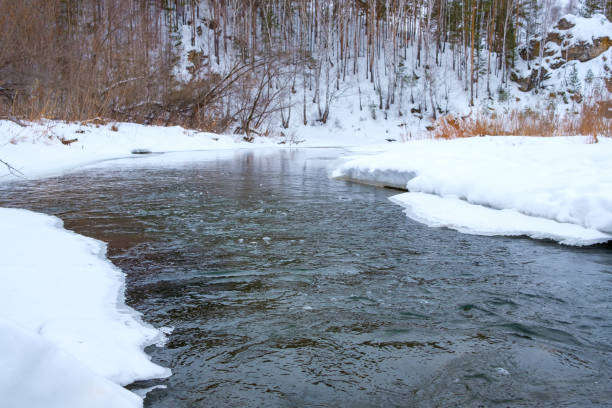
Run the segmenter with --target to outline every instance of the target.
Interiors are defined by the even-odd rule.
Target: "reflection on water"
[[[0,206],[20,206],[61,216],[69,229],[109,242],[109,257],[127,273],[129,304],[144,314],[145,319],[155,325],[175,327],[165,348],[149,348],[154,360],[172,368],[174,376],[160,382],[145,382],[138,387],[165,383],[169,388],[153,390],[144,403],[149,407],[262,406],[603,406],[612,402],[612,251],[608,245],[583,249],[520,238],[494,238],[464,235],[446,229],[432,229],[410,221],[386,198],[395,192],[328,179],[328,172],[339,150],[282,150],[192,154],[187,158],[169,154],[161,166],[152,159],[115,161],[66,177],[7,185],[0,188]]]

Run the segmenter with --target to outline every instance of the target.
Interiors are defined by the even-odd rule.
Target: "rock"
[[[520,57],[524,60],[532,60],[539,56],[540,46],[540,41],[536,40],[531,40],[528,46],[524,48],[522,48],[519,52]]]
[[[519,52],[520,57],[524,60],[533,60],[539,57],[541,42],[533,38],[526,47],[522,48]],[[543,56],[554,56],[557,52],[557,48],[553,46],[550,47],[546,46],[549,42],[556,44],[560,46],[563,40],[560,34],[553,32],[549,33],[544,43],[545,46]]]
[[[525,77],[518,77],[514,72],[511,76],[511,80],[519,84],[519,90],[525,92],[530,91],[535,88],[538,83],[543,81],[549,77],[548,71],[544,68],[534,68],[531,72],[529,76]],[[538,73],[540,76],[538,79]]]
[[[552,42],[558,45],[561,45],[562,43],[562,38],[560,34],[556,32],[550,32],[547,37],[546,40],[548,42]]]
[[[143,148],[139,148],[141,149],[133,149],[131,152],[131,154],[151,154],[152,152],[151,150]]]
[[[548,33],[543,44],[539,39],[532,39],[527,46],[519,51],[520,57],[525,61],[537,60],[540,55],[541,47],[544,45],[543,56],[547,57],[544,61],[547,68],[555,70],[561,67],[569,61],[576,61],[585,62],[604,54],[612,45],[612,34],[577,42],[572,29],[576,25],[567,18],[561,18],[555,26],[555,30]],[[549,78],[549,73],[543,68],[536,67],[519,76],[515,73],[510,78],[519,85],[519,89],[524,92],[531,91],[536,85]]]
[[[568,30],[574,27],[575,25],[576,24],[572,23],[566,19],[565,18],[561,18],[558,22],[556,26],[553,28],[560,30]]]
[[[612,46],[612,41],[610,37],[601,37],[593,39],[592,44],[587,42],[580,42],[574,45],[568,46],[569,41],[563,42],[563,37],[558,33],[551,33],[547,36],[546,43],[551,42],[563,47],[561,53],[568,61],[573,60],[577,60],[583,62],[590,60],[600,55],[606,51]],[[539,55],[541,43],[537,40],[531,40],[528,46],[519,50],[519,55],[523,60],[530,61],[536,59]],[[545,47],[543,55],[548,56],[554,56],[558,51],[553,47]]]
[[[564,59],[560,58],[558,59],[556,59],[549,64],[550,68],[552,69],[556,69],[562,66],[566,62]]]
[[[599,38],[594,38],[591,44],[585,42],[581,42],[564,50],[562,53],[566,57],[568,61],[575,60],[582,62],[588,61],[600,55],[608,50],[612,44],[612,39],[609,37],[601,37]]]

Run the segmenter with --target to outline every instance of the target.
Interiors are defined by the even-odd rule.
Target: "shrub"
[[[590,136],[593,143],[597,143],[599,137],[612,137],[612,119],[607,117],[602,112],[610,107],[607,101],[590,101],[583,104],[582,109],[578,115],[569,115],[562,118],[549,111],[537,112],[530,110],[519,111],[515,110],[503,115],[494,115],[488,116],[480,114],[475,116],[458,117],[449,115],[440,118],[436,121],[433,132],[433,138],[448,139],[489,135],[545,136],[578,135]]]

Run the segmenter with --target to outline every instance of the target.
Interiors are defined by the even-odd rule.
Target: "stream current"
[[[108,258],[126,273],[126,301],[152,325],[174,328],[165,346],[146,349],[155,362],[173,369],[171,378],[131,385],[134,389],[164,384],[147,394],[145,407],[286,407],[303,406],[348,407],[403,406],[436,407],[459,406],[612,406],[612,246],[577,248],[529,239],[465,235],[451,230],[430,228],[406,218],[401,209],[387,199],[393,191],[328,178],[342,151],[337,149],[301,149],[297,150],[245,150],[164,155],[104,162],[65,176],[0,185],[0,206],[21,207],[63,218],[66,228],[109,243]]]

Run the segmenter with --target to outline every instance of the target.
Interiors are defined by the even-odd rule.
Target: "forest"
[[[292,123],[326,123],[333,112],[334,100],[349,88],[356,89],[360,110],[372,110],[372,115],[425,115],[433,120],[452,111],[449,102],[458,91],[469,107],[503,99],[520,51],[534,41],[543,41],[548,29],[569,9],[588,17],[597,13],[612,16],[612,0],[560,5],[551,0],[123,0],[0,0],[0,116],[27,119],[42,118],[85,121],[99,118],[153,124],[175,124],[213,132],[262,133],[272,121],[285,128]]]

